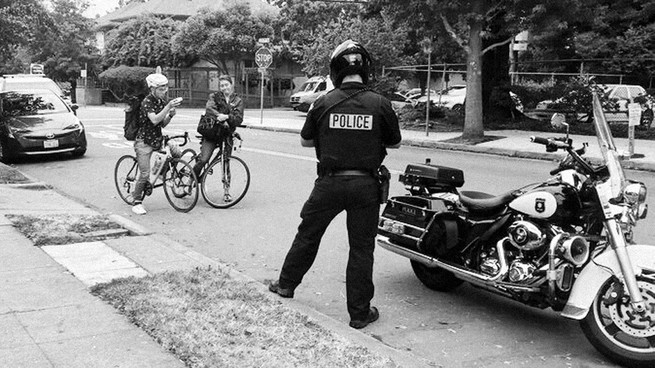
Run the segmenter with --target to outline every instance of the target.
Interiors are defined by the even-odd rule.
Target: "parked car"
[[[436,94],[430,96],[430,101],[434,104],[453,111],[459,114],[463,114],[465,105],[466,95],[466,85],[461,85],[452,85]],[[523,112],[523,106],[518,96],[514,93],[510,91],[510,95],[515,107],[519,111]],[[423,96],[418,99],[418,102],[425,103],[427,100],[427,96]]]
[[[334,87],[330,78],[329,77],[316,76],[318,77],[313,77],[304,82],[299,91],[290,96],[290,103],[294,110],[305,112],[307,112],[312,103],[322,95],[335,88]]]
[[[653,117],[654,99],[647,92],[644,88],[638,85],[610,84],[600,86],[607,96],[610,101],[613,101],[614,108],[605,111],[605,115],[609,121],[622,121],[627,122],[628,118],[628,103],[639,102],[642,108],[642,124],[651,124]],[[537,118],[544,117],[549,119],[552,114],[556,112],[561,112],[569,115],[573,114],[578,121],[584,121],[588,117],[588,113],[571,111],[565,111],[560,107],[565,101],[565,97],[561,97],[555,100],[547,100],[541,101],[537,104],[533,113]],[[574,96],[568,96],[567,100],[574,100]],[[546,113],[539,113],[544,110]]]
[[[403,92],[395,92],[394,95],[398,98],[392,100],[410,104],[414,107],[418,104],[420,97],[427,95],[422,92],[421,88],[413,88]],[[433,90],[429,90],[431,95],[436,95],[437,92]]]
[[[0,91],[13,90],[48,89],[60,96],[64,101],[72,106],[72,102],[70,98],[70,94],[62,90],[58,84],[51,79],[42,74],[10,74],[8,75],[3,75],[0,79]]]
[[[0,91],[0,161],[7,162],[20,156],[50,154],[70,153],[74,156],[81,156],[85,154],[87,147],[85,128],[76,115],[77,105],[69,106],[60,96],[48,89],[34,89],[30,90],[10,91]]]
[[[438,93],[432,94],[430,96],[430,101],[437,106],[452,110],[459,113],[463,113],[466,94],[466,85],[452,85],[447,88],[442,90]],[[423,96],[417,100],[423,103],[427,102],[427,96]]]

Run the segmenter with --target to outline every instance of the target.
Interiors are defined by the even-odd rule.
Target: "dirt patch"
[[[441,142],[457,144],[468,145],[475,145],[500,139],[507,138],[503,136],[494,136],[486,135],[482,137],[474,139],[465,139],[461,136],[445,140],[439,141]]]
[[[27,215],[8,215],[7,217],[17,229],[33,242],[35,246],[50,245],[59,245],[99,240],[127,235],[127,231],[120,225],[110,220],[107,216],[101,215],[90,216],[68,215],[35,216]]]
[[[26,177],[19,171],[9,166],[0,163],[0,184],[9,184],[24,183],[28,183],[31,181]]]

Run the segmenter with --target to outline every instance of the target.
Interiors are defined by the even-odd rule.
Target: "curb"
[[[119,215],[111,214],[107,217],[114,222],[117,223],[127,230],[131,236],[145,236],[153,234],[153,232],[145,227],[129,219]]]

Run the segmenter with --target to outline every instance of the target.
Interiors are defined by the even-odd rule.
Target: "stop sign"
[[[264,47],[263,47],[259,49],[258,49],[255,54],[255,60],[257,65],[261,68],[267,68],[272,64],[273,56],[270,50]]]

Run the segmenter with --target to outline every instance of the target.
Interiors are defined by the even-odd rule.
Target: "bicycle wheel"
[[[227,161],[227,165],[224,166],[221,157],[218,157],[211,163],[202,176],[201,185],[201,192],[203,197],[208,204],[216,208],[228,208],[233,206],[243,199],[249,187],[250,181],[250,174],[249,169],[243,160],[235,156],[231,156]],[[223,175],[223,169],[225,169],[225,175]]]
[[[116,164],[114,172],[115,185],[121,199],[131,206],[134,201],[132,195],[135,189],[137,180],[140,174],[137,163],[136,158],[130,155],[125,155],[120,157]]]
[[[181,212],[188,212],[196,205],[198,198],[198,181],[191,165],[182,159],[173,158],[168,164],[168,168],[164,175],[164,189],[166,197],[169,202],[174,209]]]

